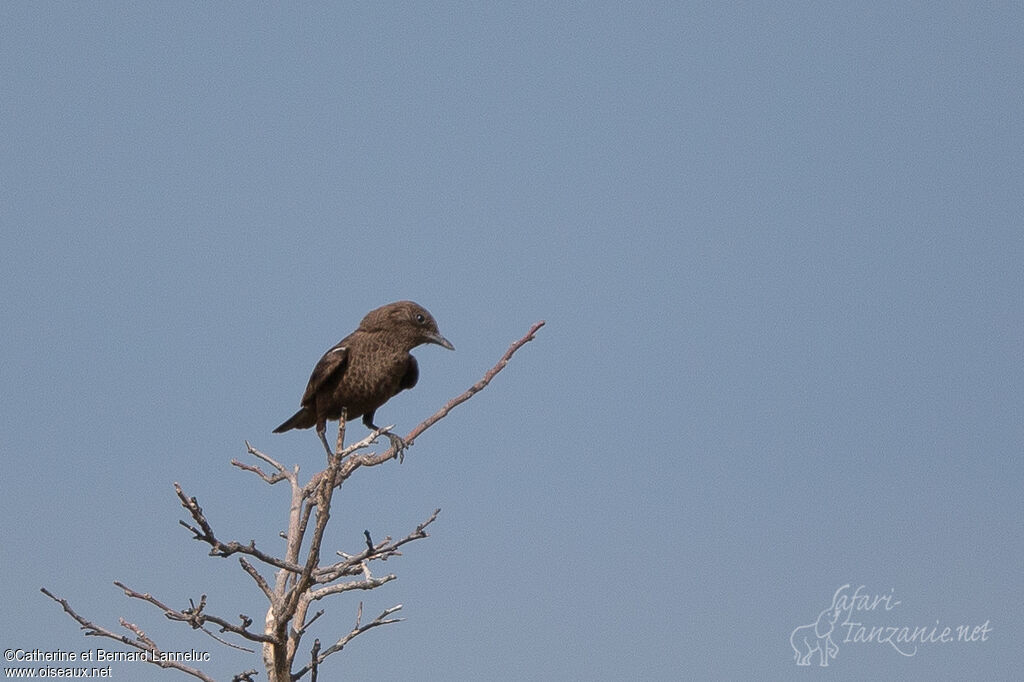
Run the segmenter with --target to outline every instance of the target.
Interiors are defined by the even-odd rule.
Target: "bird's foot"
[[[408,445],[401,437],[391,433],[385,433],[389,440],[391,445],[391,448],[395,450],[400,463],[404,462],[404,452]]]

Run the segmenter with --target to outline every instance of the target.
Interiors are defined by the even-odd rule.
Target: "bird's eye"
[[[418,313],[416,316],[416,321],[421,324],[425,322],[425,318],[423,314]]]

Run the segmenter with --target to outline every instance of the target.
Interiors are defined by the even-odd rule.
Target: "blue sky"
[[[3,4],[0,8],[0,310],[2,437],[0,645],[5,649],[119,647],[89,638],[37,590],[44,585],[112,629],[123,615],[168,648],[210,650],[209,672],[222,680],[260,662],[165,621],[152,607],[123,598],[113,579],[181,607],[206,592],[212,613],[263,616],[262,597],[234,562],[210,558],[182,527],[172,481],[198,497],[220,534],[271,548],[288,512],[286,495],[231,467],[245,440],[309,475],[323,463],[313,432],[269,433],[296,408],[313,363],[372,307],[407,297],[427,306],[458,351],[419,348],[420,384],[377,412],[402,433],[476,380],[537,319],[548,323],[490,387],[420,438],[404,462],[361,472],[343,488],[327,539],[331,550],[358,551],[363,534],[403,536],[440,506],[431,536],[384,566],[400,579],[361,597],[369,614],[401,602],[406,622],[364,634],[328,663],[330,677],[414,679],[1014,679],[1019,677],[1024,556],[1021,491],[1024,486],[1024,11],[1014,3],[530,4]],[[826,669],[796,667],[790,633],[815,619],[844,584],[900,602],[893,610],[851,611],[843,620],[881,627],[990,624],[986,641],[929,643],[907,657],[886,643],[843,641],[853,626],[836,628],[837,656]],[[332,601],[315,634],[328,642],[352,627],[358,597]],[[115,677],[172,679],[177,674],[121,665]]]

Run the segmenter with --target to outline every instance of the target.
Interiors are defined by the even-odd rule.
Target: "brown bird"
[[[401,390],[414,388],[418,379],[418,363],[409,351],[422,344],[433,343],[454,351],[454,346],[440,334],[435,320],[427,310],[412,301],[398,301],[373,310],[364,317],[358,328],[325,353],[314,368],[302,398],[300,410],[275,429],[274,434],[314,426],[330,457],[332,450],[325,437],[326,421],[339,419],[344,407],[348,421],[360,417],[368,428],[376,430],[374,422],[375,411]],[[389,440],[400,454],[406,444],[399,436],[388,433]]]

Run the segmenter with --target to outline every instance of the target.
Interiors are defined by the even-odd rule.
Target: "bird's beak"
[[[454,351],[455,349],[453,345],[445,338],[439,334],[431,334],[428,338],[428,342],[439,345],[447,349]]]

